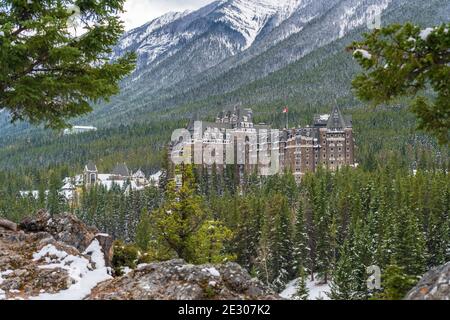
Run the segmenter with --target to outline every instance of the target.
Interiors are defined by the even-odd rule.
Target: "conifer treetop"
[[[54,0],[37,1],[23,0],[5,0],[0,2],[0,108],[8,110],[12,117],[12,121],[23,120],[53,128],[62,128],[68,126],[67,120],[87,113],[92,110],[91,104],[106,99],[119,92],[118,82],[134,69],[135,54],[127,54],[110,62],[111,47],[117,42],[124,31],[119,15],[123,10],[125,0],[100,0],[96,1]]]

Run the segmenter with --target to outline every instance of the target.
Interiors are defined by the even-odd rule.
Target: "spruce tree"
[[[340,257],[333,271],[332,276],[332,280],[330,284],[331,291],[329,296],[333,300],[352,300],[354,297],[355,289],[354,266],[355,268],[354,260],[355,258],[349,241],[347,240],[344,244],[342,248],[340,253]]]
[[[365,35],[365,39],[360,42],[354,42],[349,48],[365,71],[366,72],[356,77],[353,84],[359,98],[379,104],[391,101],[398,97],[405,96],[416,97],[412,103],[412,109],[419,119],[419,128],[434,134],[442,144],[447,144],[450,140],[450,119],[448,110],[450,109],[450,94],[448,89],[450,85],[450,54],[448,50],[450,40],[449,23],[426,29],[408,23],[404,25],[395,24],[379,29]],[[414,96],[429,88],[435,93],[431,99],[422,95]]]
[[[307,272],[312,269],[310,254],[309,241],[307,232],[306,227],[306,222],[302,203],[299,203],[297,211],[295,224],[294,243],[293,249],[295,265],[293,269],[297,270],[298,275],[300,275],[300,272]]]
[[[136,228],[136,233],[135,242],[138,247],[145,252],[149,250],[150,243],[152,239],[151,238],[151,219],[147,210],[148,209],[143,209],[141,216],[141,218]]]
[[[299,278],[297,279],[296,288],[296,292],[293,297],[296,300],[308,300],[309,296],[309,290],[307,284],[308,275],[304,267],[300,265],[299,270]]]
[[[407,274],[404,269],[395,264],[392,264],[387,267],[385,272],[382,275],[382,285],[383,291],[379,294],[375,296],[376,299],[389,300],[403,300],[407,293],[413,286],[417,284],[418,279]]]
[[[122,12],[125,0],[110,1],[106,0],[90,1],[61,0],[31,1],[2,0],[0,4],[0,76],[0,106],[9,110],[13,121],[24,120],[58,129],[67,126],[67,119],[85,114],[92,110],[91,104],[110,97],[119,91],[119,81],[134,69],[135,55],[130,53],[111,61],[109,57],[112,51],[112,46],[118,42],[124,30],[119,14]],[[78,27],[71,27],[72,22],[78,23]]]

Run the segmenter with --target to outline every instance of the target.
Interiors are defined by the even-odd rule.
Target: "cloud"
[[[138,27],[170,11],[176,11],[195,10],[209,3],[213,2],[213,0],[127,0],[125,6],[126,11],[122,16],[123,21],[124,19],[126,29],[129,30],[133,28]]]

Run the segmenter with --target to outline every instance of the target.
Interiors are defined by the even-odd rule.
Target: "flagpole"
[[[289,111],[287,107],[283,110],[285,110],[286,118],[286,129],[289,129]]]

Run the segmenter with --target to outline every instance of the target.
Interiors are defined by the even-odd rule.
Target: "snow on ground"
[[[313,281],[307,280],[307,287],[309,292],[309,296],[308,300],[330,300],[327,294],[330,292],[330,288],[329,284],[318,284],[318,281]],[[297,285],[298,279],[292,281],[288,284],[286,288],[280,295],[283,298],[292,300],[297,290]]]
[[[60,268],[66,270],[75,283],[67,289],[55,294],[43,293],[36,297],[31,298],[31,300],[81,300],[87,296],[95,286],[101,282],[111,279],[109,268],[106,267],[103,253],[98,240],[94,240],[83,254],[91,256],[94,266],[87,258],[70,255],[65,252],[58,250],[54,245],[48,245],[43,248],[37,253],[33,254],[34,261],[38,261],[44,259],[47,264],[39,267],[45,269],[53,269]]]

